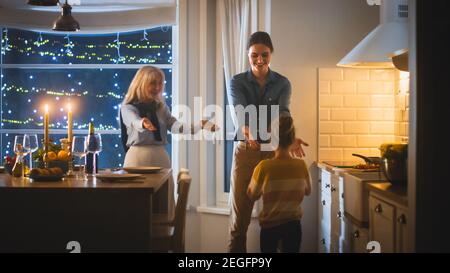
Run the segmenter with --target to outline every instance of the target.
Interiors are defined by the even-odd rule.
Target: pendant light
[[[59,0],[28,0],[27,3],[27,4],[31,5],[40,6],[54,6],[58,5]]]
[[[53,30],[58,31],[76,31],[80,30],[80,26],[78,22],[72,17],[71,13],[72,7],[68,4],[66,0],[64,4],[62,6],[62,13],[54,23],[53,28]]]

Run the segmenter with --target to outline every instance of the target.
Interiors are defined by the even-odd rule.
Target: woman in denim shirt
[[[271,70],[269,66],[272,54],[274,50],[270,36],[265,32],[256,32],[251,35],[247,47],[250,67],[248,71],[235,75],[231,80],[230,85],[229,96],[239,118],[235,119],[237,129],[231,174],[231,195],[230,240],[228,248],[229,252],[246,252],[246,235],[249,224],[254,203],[246,194],[254,169],[261,160],[273,157],[273,151],[261,151],[261,143],[269,141],[261,137],[263,132],[259,131],[260,124],[266,123],[267,127],[271,122],[271,106],[279,106],[279,115],[290,115],[289,108],[291,93],[291,85],[288,79],[280,74]],[[239,111],[249,106],[256,107],[257,123],[256,132],[254,126],[249,126],[250,121],[256,119],[247,117]],[[305,156],[301,145],[309,146],[300,139],[296,139],[292,151],[296,156]],[[262,120],[264,116],[261,116],[260,106],[265,106],[267,120]]]

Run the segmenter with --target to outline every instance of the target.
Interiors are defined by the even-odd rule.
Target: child
[[[302,209],[300,205],[305,195],[310,195],[311,191],[311,184],[309,174],[305,162],[301,159],[293,158],[290,153],[290,149],[295,140],[295,129],[293,123],[293,119],[289,116],[281,116],[278,120],[278,124],[274,124],[273,128],[279,127],[279,141],[278,146],[275,152],[274,158],[261,161],[255,168],[247,193],[249,198],[255,201],[262,196],[263,200],[263,208],[259,216],[261,228],[260,238],[261,252],[266,253],[272,253],[277,251],[277,246],[280,240],[282,245],[282,252],[299,252],[302,235],[300,220],[303,214]]]

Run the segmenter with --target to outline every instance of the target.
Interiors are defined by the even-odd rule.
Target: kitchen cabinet
[[[366,248],[369,241],[369,231],[367,228],[363,228],[351,222],[349,218],[344,218],[343,220],[345,228],[345,232],[342,234],[344,235],[341,241],[342,247],[342,252],[347,253],[368,253]]]
[[[342,219],[344,214],[343,209],[344,204],[343,197],[343,178],[339,175],[331,171],[331,172],[323,168],[319,168],[320,174],[319,187],[319,223],[319,239],[318,246],[319,252],[326,253],[333,252],[342,252],[343,247],[342,240],[343,236],[342,233],[345,229]]]
[[[318,222],[319,228],[319,236],[318,249],[320,253],[330,253],[331,223],[331,197],[330,193],[331,185],[331,174],[327,170],[319,169],[320,173],[319,186],[319,202],[318,206],[319,210],[319,218]]]
[[[387,197],[371,191],[369,197],[369,220],[370,240],[377,241],[380,243],[382,253],[406,252],[408,248],[407,241],[407,208]]]

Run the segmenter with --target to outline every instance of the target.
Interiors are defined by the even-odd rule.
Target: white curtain
[[[230,79],[236,74],[243,72],[247,69],[248,65],[247,51],[246,49],[247,41],[251,33],[251,0],[219,0],[219,13],[221,25],[224,68],[226,84],[228,91],[229,87]],[[231,102],[229,96],[228,98],[229,102]]]

